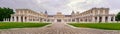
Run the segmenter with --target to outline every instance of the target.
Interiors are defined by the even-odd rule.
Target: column
[[[77,22],[76,18],[74,19],[75,21],[73,22]]]
[[[95,22],[95,17],[92,17],[92,22]]]
[[[105,16],[102,16],[102,22],[105,22]]]
[[[21,22],[21,16],[18,16],[18,22]]]
[[[97,16],[97,22],[99,22],[99,18],[101,17]]]
[[[40,22],[40,18],[38,18],[38,22]]]
[[[5,18],[5,22],[7,22],[7,18]]]
[[[25,17],[27,18],[26,21],[27,22],[29,22],[29,17]]]
[[[81,19],[79,19],[79,22],[81,22]]]
[[[6,18],[6,22],[8,22],[8,18]]]
[[[48,20],[47,18],[45,22],[48,22]]]
[[[31,22],[35,21],[33,19],[35,18],[31,17]]]
[[[43,22],[43,20],[44,19],[40,18],[40,22]]]
[[[84,22],[83,18],[81,19],[82,21],[80,22]]]
[[[45,20],[43,17],[42,22],[46,22],[43,20]]]
[[[23,22],[25,22],[25,16],[23,16]]]
[[[37,17],[34,17],[34,22],[37,22]]]
[[[108,20],[107,18],[108,22],[111,22],[111,16],[108,16]]]
[[[46,19],[43,19],[43,22],[46,22]]]
[[[17,18],[18,17],[14,16],[14,22],[17,22]]]
[[[48,18],[46,22],[49,22],[49,20]]]
[[[89,22],[89,18],[87,16],[87,22]]]
[[[79,17],[77,21],[80,22],[80,21]]]
[[[87,16],[85,19],[85,22],[87,22]]]
[[[8,23],[10,21],[8,17],[7,20]]]
[[[70,22],[72,22],[72,19],[70,19]]]
[[[49,22],[51,22],[51,19],[49,19]]]
[[[44,20],[46,19],[42,19],[42,22],[46,22]]]
[[[70,22],[69,18],[68,21],[69,22]]]
[[[115,20],[115,16],[113,16],[113,22],[117,21]]]
[[[85,18],[81,20],[83,21],[81,22],[85,22]]]
[[[7,22],[7,18],[5,18],[5,22]]]
[[[42,19],[40,17],[40,22],[42,22]]]
[[[13,17],[11,15],[10,21],[13,22]]]
[[[76,22],[79,22],[79,20],[80,19],[76,18]]]
[[[4,17],[3,22],[5,22],[5,18]]]

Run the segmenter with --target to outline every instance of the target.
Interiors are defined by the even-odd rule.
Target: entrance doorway
[[[62,20],[61,19],[57,19],[57,22],[61,22]]]

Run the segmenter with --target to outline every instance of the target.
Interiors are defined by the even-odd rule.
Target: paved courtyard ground
[[[75,28],[71,27],[66,24],[62,23],[54,23],[50,25],[45,27],[39,28],[22,28],[14,29],[2,30],[1,29],[0,34],[120,34],[120,31],[110,30],[102,30],[98,29],[84,28]]]

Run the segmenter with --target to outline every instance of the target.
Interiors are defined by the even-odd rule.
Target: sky
[[[110,14],[118,14],[116,13],[120,12],[120,1],[119,3],[120,0],[0,0],[0,7],[7,7],[11,8],[15,10],[16,9],[29,9],[33,10],[37,12],[41,12],[45,13],[43,12],[48,11],[48,14],[53,15],[57,13],[57,12],[61,12],[66,15],[71,14],[72,11],[79,12],[81,13],[85,11],[95,7],[100,8],[104,7],[105,8],[110,8]]]

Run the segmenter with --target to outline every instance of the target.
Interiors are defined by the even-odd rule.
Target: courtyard
[[[120,2],[119,2],[120,0],[1,0],[0,3],[1,3],[0,6],[0,34],[120,34]]]
[[[70,25],[63,23],[57,22],[59,23],[54,23],[47,25],[49,26],[40,27],[36,27],[32,28],[34,27],[28,28],[16,28],[8,29],[0,30],[0,34],[119,34],[120,32],[119,30],[108,30],[100,29],[88,28],[78,27],[80,28],[75,28]],[[113,24],[116,26],[119,26],[117,25]],[[76,25],[78,25],[77,23]],[[81,23],[80,25],[82,25]],[[110,26],[109,24],[108,26]],[[103,25],[102,27],[104,27]],[[13,23],[13,25],[14,25],[14,24]],[[97,24],[96,23],[96,25],[97,25]],[[95,26],[95,25],[94,24],[94,26]]]

